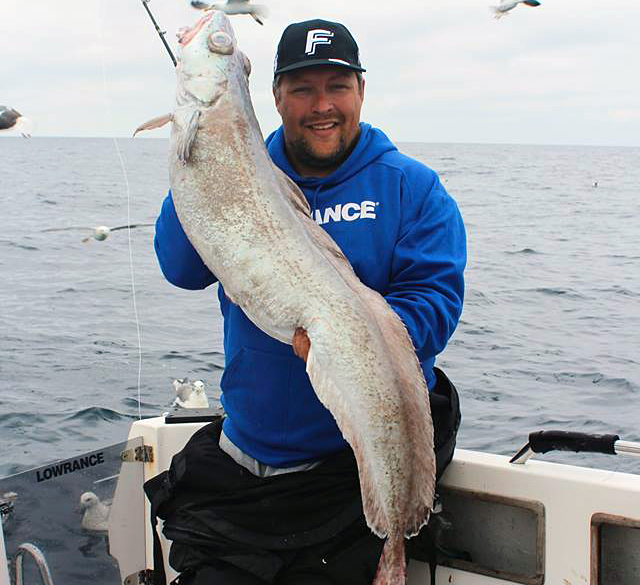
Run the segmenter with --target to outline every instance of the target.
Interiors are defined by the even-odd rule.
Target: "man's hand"
[[[298,327],[295,332],[292,343],[293,350],[295,354],[306,362],[308,355],[310,347],[310,341],[308,337],[305,329]]]

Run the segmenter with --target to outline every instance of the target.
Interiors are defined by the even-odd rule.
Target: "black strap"
[[[158,517],[165,518],[160,509],[172,499],[175,485],[179,482],[185,471],[185,461],[180,452],[173,457],[170,469],[161,473],[144,483],[144,490],[151,504],[150,517],[153,535],[153,556],[154,560],[153,581],[153,585],[166,585],[166,576],[160,538],[158,534],[157,521]]]
[[[150,520],[151,520],[153,536],[153,557],[154,561],[153,578],[153,585],[166,585],[166,574],[164,568],[164,561],[160,539],[158,533],[157,525],[158,511],[162,504],[170,498],[170,487],[168,481],[168,472],[165,471],[144,483],[144,489],[151,504]]]

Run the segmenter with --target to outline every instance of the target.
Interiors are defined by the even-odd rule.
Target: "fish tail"
[[[376,573],[372,585],[405,585],[406,581],[406,564],[404,538],[400,535],[395,535],[389,537],[385,543],[378,565]]]

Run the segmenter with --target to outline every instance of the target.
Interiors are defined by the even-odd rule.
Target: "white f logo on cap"
[[[314,55],[316,50],[316,45],[327,44],[331,44],[331,39],[334,35],[334,33],[330,31],[322,29],[315,29],[308,31],[307,37],[305,53],[308,55]]]

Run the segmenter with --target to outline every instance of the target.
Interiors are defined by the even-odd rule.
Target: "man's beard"
[[[335,150],[327,155],[319,156],[315,154],[305,139],[301,137],[293,141],[287,142],[287,146],[293,158],[305,166],[311,168],[321,170],[325,170],[329,168],[337,168],[348,156],[352,149],[352,145],[347,145],[344,137],[341,136],[338,144]]]
[[[344,136],[340,136],[340,140],[337,147],[332,153],[322,156],[315,154],[305,139],[301,137],[291,141],[286,141],[288,151],[293,158],[308,168],[321,170],[332,169],[336,169],[347,159],[358,142],[360,135],[360,128],[348,145]]]

